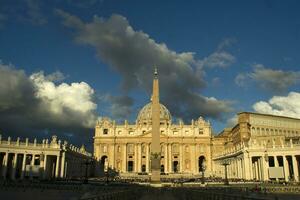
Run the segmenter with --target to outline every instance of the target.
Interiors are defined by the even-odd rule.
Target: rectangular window
[[[104,135],[108,134],[108,129],[103,129],[103,133]]]

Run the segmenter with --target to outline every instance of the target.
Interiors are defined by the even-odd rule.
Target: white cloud
[[[68,84],[64,83],[57,85],[49,80],[47,80],[42,71],[31,75],[30,78],[33,82],[37,89],[36,93],[36,97],[42,100],[42,101],[52,114],[63,114],[66,108],[71,111],[83,114],[89,114],[94,111],[97,107],[92,98],[94,94],[94,90],[85,82],[75,83]],[[89,127],[93,127],[94,124],[93,117],[85,116],[89,118],[82,121],[85,122],[84,126]]]
[[[254,104],[253,108],[256,112],[268,114],[278,115],[291,117],[300,118],[300,93],[295,92],[291,92],[286,96],[275,96],[271,98],[268,102],[264,101],[260,101]]]
[[[42,72],[35,73],[28,77],[24,71],[15,69],[13,66],[0,63],[0,129],[11,133],[20,135],[29,134],[35,131],[40,133],[46,130],[54,131],[58,133],[66,132],[70,133],[83,134],[89,132],[94,127],[97,116],[96,111],[97,105],[94,101],[94,91],[86,82],[62,83],[58,84],[50,80],[53,79]]]

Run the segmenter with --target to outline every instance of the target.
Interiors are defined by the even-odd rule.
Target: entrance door
[[[164,173],[165,169],[164,171],[164,165],[161,165],[161,173]]]
[[[177,173],[178,171],[178,163],[179,165],[178,161],[173,161],[173,169],[174,173]]]
[[[133,168],[134,164],[133,166],[134,162],[132,161],[128,161],[128,172],[133,172]]]

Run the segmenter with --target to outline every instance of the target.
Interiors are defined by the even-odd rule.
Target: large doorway
[[[127,165],[128,169],[127,167],[128,171],[129,172],[133,172],[133,170],[134,162],[132,161],[128,161],[128,167]]]
[[[198,166],[199,172],[201,172],[205,170],[205,157],[204,156],[200,156],[198,159]]]
[[[143,164],[142,167],[142,172],[146,172],[146,165]]]
[[[173,172],[176,173],[178,172],[178,166],[179,162],[177,161],[173,161]]]
[[[161,165],[161,173],[164,173],[165,172],[164,165]]]
[[[108,170],[108,157],[105,155],[101,157],[100,164],[100,168],[101,172],[104,172]]]

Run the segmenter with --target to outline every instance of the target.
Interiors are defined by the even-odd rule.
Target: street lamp
[[[202,170],[202,177],[201,184],[204,184],[205,183],[205,179],[204,174],[206,168],[205,161],[204,159],[201,166]]]
[[[222,164],[225,168],[225,176],[224,185],[229,185],[229,183],[227,175],[227,166],[230,165],[229,161],[228,160],[224,160],[222,163]]]

